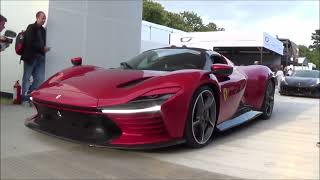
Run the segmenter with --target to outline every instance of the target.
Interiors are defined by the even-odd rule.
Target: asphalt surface
[[[9,105],[1,105],[1,179],[237,179],[241,178],[246,179],[319,179],[319,152],[320,148],[316,145],[319,140],[319,99],[282,96],[276,94],[274,112],[271,120],[255,120],[246,124],[216,135],[212,143],[201,149],[189,149],[182,145],[151,151],[136,151],[89,147],[65,141],[44,135],[26,128],[23,123],[25,118],[33,114],[34,110],[28,107]]]

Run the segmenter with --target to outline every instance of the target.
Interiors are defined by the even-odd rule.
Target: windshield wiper
[[[121,62],[120,65],[129,69],[133,69],[133,67],[126,62]]]

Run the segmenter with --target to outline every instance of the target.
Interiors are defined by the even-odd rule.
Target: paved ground
[[[99,179],[103,178],[112,179],[231,179],[235,178],[254,179],[319,179],[319,148],[315,146],[319,140],[319,99],[279,96],[277,93],[273,117],[269,120],[256,120],[249,123],[215,136],[214,142],[205,148],[192,150],[182,146],[178,146],[152,151],[128,151],[103,148],[93,148],[64,141],[35,132],[24,127],[23,122],[24,118],[34,113],[32,108],[9,105],[1,105],[1,179],[42,179],[47,178],[62,179]]]

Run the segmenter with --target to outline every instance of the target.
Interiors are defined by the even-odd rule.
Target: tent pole
[[[262,66],[262,55],[263,47],[261,47],[260,50],[260,63]]]

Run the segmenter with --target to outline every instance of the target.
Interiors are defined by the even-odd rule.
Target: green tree
[[[307,47],[303,45],[298,45],[299,51],[299,56],[302,57],[307,57],[310,52],[310,49]]]
[[[313,44],[309,47],[311,48],[310,51],[310,61],[315,64],[316,64],[317,68],[320,69],[320,29],[316,29],[315,32],[316,33],[312,33],[311,38],[312,41],[313,39]]]
[[[226,30],[223,28],[219,28],[215,23],[211,22],[207,24],[207,25],[200,29],[200,31],[206,32],[209,31],[222,31]]]
[[[219,28],[215,23],[211,22],[209,24],[205,25],[204,25],[200,16],[193,12],[185,11],[181,13],[174,13],[166,11],[160,3],[154,2],[151,0],[143,0],[143,15],[142,19],[150,22],[162,25],[188,32],[200,31],[224,31],[224,28]]]
[[[320,55],[319,51],[320,53],[319,49],[312,49],[310,52],[309,56],[307,57],[310,61],[311,62],[315,64],[318,70],[319,68],[320,70]]]
[[[318,29],[314,31],[316,32],[314,33],[312,33],[311,40],[313,40],[313,45],[310,45],[310,48],[315,49],[319,51],[320,49],[320,29]]]
[[[158,3],[154,2],[151,0],[143,0],[143,13],[142,18],[143,20],[151,22],[162,25],[166,25],[168,19],[167,18],[167,14],[162,5]]]
[[[211,22],[206,25],[206,26],[209,32],[210,31],[217,31],[218,29],[217,25],[214,23]]]
[[[167,22],[166,26],[177,29],[188,32],[192,31],[192,27],[188,25],[185,23],[183,18],[180,14],[169,12],[167,12],[168,21]]]
[[[197,13],[186,11],[183,12],[179,14],[182,16],[185,23],[192,28],[192,31],[199,31],[204,28],[204,27],[201,17],[196,14]]]
[[[315,49],[309,48],[303,45],[299,45],[299,56],[302,57],[306,57],[309,61],[310,62],[316,65],[317,69],[319,69],[320,67],[320,57],[319,50]]]

